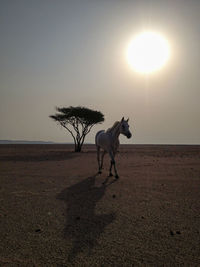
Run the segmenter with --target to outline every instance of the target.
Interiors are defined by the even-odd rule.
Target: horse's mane
[[[107,129],[106,133],[110,133],[111,132],[118,126],[120,122],[118,121],[116,121],[113,125],[112,127]]]

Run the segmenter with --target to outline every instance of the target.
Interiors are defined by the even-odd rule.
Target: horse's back
[[[99,142],[99,138],[100,134],[105,133],[105,131],[103,130],[101,130],[97,132],[95,138],[95,142],[96,146],[100,145],[98,144]]]

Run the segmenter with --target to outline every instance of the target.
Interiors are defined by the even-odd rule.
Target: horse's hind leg
[[[100,168],[103,169],[103,160],[106,153],[106,151],[103,151],[101,157],[101,163]]]
[[[98,173],[101,174],[101,170],[100,161],[100,148],[101,147],[97,146],[97,156],[98,166],[99,170]]]

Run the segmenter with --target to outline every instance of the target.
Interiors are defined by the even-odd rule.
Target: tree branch
[[[76,145],[76,140],[74,135],[72,131],[68,128],[64,122],[60,121],[60,125],[62,126],[69,131],[73,138]]]

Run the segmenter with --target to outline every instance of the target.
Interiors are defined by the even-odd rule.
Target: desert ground
[[[0,145],[0,266],[126,266],[200,266],[200,146],[152,145],[121,145],[116,159],[118,171],[120,178],[108,177],[109,158],[105,155],[105,163],[102,175],[97,174],[97,165],[95,145],[84,145],[81,153],[74,153],[72,145],[12,145]]]

